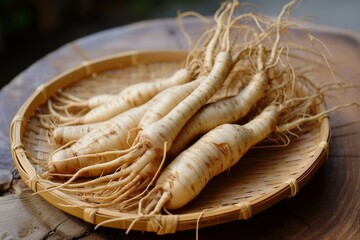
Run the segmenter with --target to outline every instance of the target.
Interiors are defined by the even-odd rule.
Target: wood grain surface
[[[48,54],[21,73],[0,91],[0,239],[81,239],[85,240],[118,239],[195,239],[195,230],[179,232],[174,234],[158,236],[156,234],[133,231],[126,235],[124,230],[101,228],[94,230],[92,225],[59,210],[31,192],[20,178],[13,166],[10,149],[9,132],[10,122],[17,111],[38,86],[82,61],[93,59],[115,53],[131,50],[160,50],[187,49],[187,43],[173,19],[162,19],[142,22],[107,30],[76,40]],[[358,151],[360,140],[360,112],[352,108],[331,113],[332,137],[328,159],[306,186],[295,196],[273,206],[245,221],[237,221],[199,229],[199,239],[271,239],[360,239],[360,155]],[[318,37],[327,45],[334,57],[337,72],[348,81],[360,84],[360,34],[345,30],[321,26],[310,26]],[[326,101],[329,107],[339,103],[359,100],[359,90],[353,89],[347,92],[337,92]],[[185,26],[192,36],[197,37],[203,30],[203,25],[195,21],[186,21]]]

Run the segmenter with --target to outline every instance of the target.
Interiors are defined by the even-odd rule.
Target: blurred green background
[[[202,14],[212,14],[220,5],[220,1],[210,1],[210,4],[204,4],[204,0],[185,0],[181,1],[153,0],[37,0],[0,0],[0,87],[8,82],[38,59],[50,52],[55,50],[63,45],[76,39],[102,30],[120,26],[138,21],[157,18],[175,17],[178,10],[184,11],[189,10],[203,10]]]
[[[73,40],[102,30],[144,20],[158,18],[175,17],[178,11],[194,10],[204,15],[212,15],[222,1],[214,0],[172,0],[84,0],[0,0],[0,87],[8,82],[38,59],[50,52]],[[360,31],[360,20],[359,16],[360,0],[303,0],[294,15],[302,15],[310,17],[313,22],[324,23]],[[289,1],[281,0],[249,0],[259,5],[259,11],[272,15],[277,14],[283,5]]]

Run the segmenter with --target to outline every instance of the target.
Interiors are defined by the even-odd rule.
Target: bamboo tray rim
[[[105,70],[127,66],[133,66],[141,63],[165,61],[180,61],[185,59],[187,51],[173,51],[163,50],[161,51],[132,51],[108,56],[89,61],[85,61],[48,81],[47,83],[40,85],[30,97],[22,106],[14,117],[10,127],[10,137],[12,157],[21,177],[35,193],[46,188],[48,184],[37,182],[36,177],[37,173],[34,167],[27,158],[25,152],[25,148],[21,141],[26,124],[26,120],[30,118],[34,112],[36,108],[45,103],[59,88],[63,88],[74,83],[74,78],[77,79]],[[321,141],[315,152],[313,161],[310,161],[298,175],[285,182],[273,190],[252,201],[218,207],[211,209],[207,209],[202,212],[171,215],[161,215],[161,219],[165,222],[167,226],[165,232],[160,232],[152,227],[148,221],[144,220],[140,220],[134,225],[133,229],[159,233],[160,234],[192,229],[196,227],[200,213],[202,219],[198,222],[200,227],[204,227],[236,220],[246,219],[268,208],[278,202],[288,197],[294,196],[310,179],[317,171],[322,164],[327,158],[329,141],[331,136],[330,131],[330,122],[328,117],[323,117],[319,130],[321,134]],[[43,198],[56,207],[70,214],[80,218],[90,223],[97,224],[105,220],[127,215],[102,208],[68,207],[63,205],[74,201],[74,199],[69,199],[68,195],[58,190],[38,193]],[[130,225],[131,220],[122,220],[119,222],[113,222],[103,226],[125,229]]]

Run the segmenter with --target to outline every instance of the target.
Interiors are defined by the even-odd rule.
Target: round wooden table
[[[10,122],[17,111],[38,86],[64,71],[85,60],[89,60],[115,53],[131,50],[160,50],[187,49],[188,45],[174,20],[168,19],[141,22],[103,31],[71,42],[42,58],[20,74],[0,91],[0,200],[0,239],[168,239],[195,239],[195,230],[179,232],[168,235],[158,236],[154,233],[131,231],[127,236],[124,230],[101,228],[94,230],[94,226],[57,209],[32,192],[20,178],[13,166],[10,148],[9,131]],[[280,202],[245,221],[237,221],[199,229],[199,239],[352,239],[360,239],[360,155],[357,151],[359,147],[360,137],[360,111],[348,109],[331,114],[332,130],[332,138],[328,159],[306,186],[295,196]],[[316,35],[326,43],[339,67],[341,76],[354,83],[360,84],[360,34],[345,30],[334,29],[330,27],[311,26]],[[203,30],[202,24],[190,20],[184,24],[190,34],[196,38]],[[334,94],[331,101],[335,103],[339,100],[359,101],[358,95],[348,95],[346,91]]]

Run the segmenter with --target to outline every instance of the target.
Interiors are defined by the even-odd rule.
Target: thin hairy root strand
[[[138,191],[139,186],[136,185],[136,182],[130,182],[130,184],[128,184],[123,188],[116,193],[112,192],[113,193],[106,193],[107,197],[101,196],[103,197],[90,196],[86,196],[82,197],[88,204],[88,206],[95,207],[111,207],[125,200],[130,197],[135,193]],[[149,181],[145,181],[143,182],[147,182]]]
[[[116,180],[117,182],[95,187],[88,189],[77,189],[79,193],[91,193],[95,194],[97,193],[101,193],[101,191],[106,191],[109,196],[100,198],[98,197],[86,197],[86,199],[89,203],[91,201],[98,202],[97,207],[103,207],[117,204],[118,203],[128,197],[132,193],[142,191],[139,195],[133,197],[133,199],[138,198],[145,193],[147,189],[155,179],[158,174],[162,168],[165,158],[160,161],[151,160],[152,158],[145,155],[143,157],[144,160],[139,159],[138,161],[129,167],[129,174],[123,178]],[[81,184],[83,186],[90,185],[89,182],[86,182]],[[127,189],[134,187],[132,191],[127,191]],[[119,173],[124,177],[124,171]],[[150,159],[150,162],[147,162],[146,159]],[[74,188],[69,192],[73,192]],[[102,199],[102,203],[98,201]],[[67,185],[61,187],[67,187]],[[118,191],[118,193],[114,192]],[[122,189],[119,191],[117,190]]]
[[[70,121],[75,119],[86,114],[90,110],[112,100],[116,99],[116,95],[110,94],[103,94],[94,96],[87,99],[82,99],[70,94],[63,91],[60,91],[58,94],[53,96],[53,101],[49,101],[50,105],[48,110],[61,121]]]
[[[351,106],[354,106],[360,109],[360,103],[352,102],[349,103],[338,105],[334,107],[323,111],[315,115],[305,116],[301,118],[295,120],[284,124],[279,126],[276,128],[276,132],[288,132],[293,129],[298,128],[300,125],[305,123],[308,122],[320,119],[328,116],[328,114],[342,108],[347,108]]]

